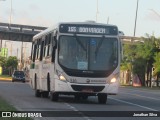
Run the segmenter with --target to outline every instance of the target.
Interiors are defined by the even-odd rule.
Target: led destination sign
[[[70,33],[85,34],[90,34],[103,35],[107,34],[108,35],[116,35],[118,34],[118,30],[117,27],[113,26],[109,26],[93,25],[86,25],[70,24],[61,24],[59,30],[61,33]]]

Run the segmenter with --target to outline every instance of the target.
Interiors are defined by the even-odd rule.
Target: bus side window
[[[38,59],[40,59],[41,46],[41,38],[37,41],[39,41],[38,46],[38,54],[37,52],[38,56]]]
[[[42,61],[44,49],[44,40],[42,40],[41,43],[40,56],[40,61]]]
[[[34,42],[33,44],[33,54],[32,52],[33,55],[33,59],[32,57],[34,63],[35,61],[37,48],[37,46]]]
[[[51,56],[52,54],[52,60],[50,61],[55,62],[55,54],[57,46],[57,41],[56,43],[57,39],[56,41],[56,36],[52,36],[52,41],[51,39],[52,43],[51,42],[52,46],[52,50],[51,48],[52,51]]]
[[[35,58],[39,59],[39,55],[40,47],[40,39],[38,39],[37,42],[37,51],[36,49],[37,55],[36,54],[37,57]]]
[[[48,47],[47,52],[47,56],[51,56],[51,34],[49,34],[48,39]]]
[[[34,47],[34,43],[32,42],[31,55],[31,59],[33,62],[33,57]]]
[[[43,49],[43,55],[42,55],[44,59],[46,56],[46,51],[47,45],[46,47],[47,43],[47,36],[45,36],[44,44]]]

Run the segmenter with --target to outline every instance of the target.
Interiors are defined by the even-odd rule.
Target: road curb
[[[12,78],[8,77],[4,78],[5,77],[0,77],[0,81],[12,81]]]

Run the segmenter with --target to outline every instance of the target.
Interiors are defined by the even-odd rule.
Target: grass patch
[[[0,97],[0,110],[1,112],[4,112],[4,111],[17,111],[13,106],[8,103],[5,100]],[[34,120],[30,118],[18,118],[18,117],[13,117],[13,118],[11,117],[11,118],[2,118],[2,117],[0,118],[0,120]],[[0,115],[0,116],[2,116]]]

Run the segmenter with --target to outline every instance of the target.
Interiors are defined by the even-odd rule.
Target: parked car
[[[12,82],[17,81],[21,82],[25,82],[25,75],[24,71],[21,71],[15,70],[12,75]]]

